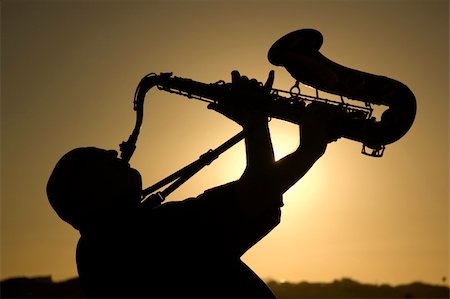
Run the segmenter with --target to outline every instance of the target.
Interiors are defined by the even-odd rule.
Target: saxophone
[[[290,33],[282,37],[273,44],[268,53],[268,60],[276,66],[284,66],[296,81],[295,85],[288,91],[279,90],[274,88],[262,94],[261,104],[257,108],[265,112],[268,116],[302,125],[302,113],[307,109],[308,105],[314,102],[321,105],[331,105],[343,111],[345,115],[343,122],[343,137],[363,144],[362,153],[376,157],[382,157],[386,145],[393,143],[403,137],[413,124],[416,112],[416,103],[415,96],[407,86],[400,82],[393,79],[356,70],[337,64],[318,52],[323,42],[323,36],[319,31],[312,29],[302,29]],[[215,104],[229,100],[232,96],[232,84],[221,81],[213,83],[204,83],[185,78],[173,76],[172,73],[152,73],[143,77],[137,87],[134,98],[134,109],[137,115],[134,129],[128,140],[120,145],[121,159],[128,162],[133,154],[143,119],[143,110],[145,96],[150,89],[156,87],[160,90],[181,95],[193,99]],[[315,88],[316,92],[314,96],[300,93],[299,83]],[[382,114],[379,120],[374,117],[372,104],[388,107]],[[340,97],[340,101],[319,97],[319,91],[329,93]],[[345,102],[344,98],[351,99],[353,103]],[[368,153],[367,148],[373,150]],[[354,104],[355,101],[361,105]]]

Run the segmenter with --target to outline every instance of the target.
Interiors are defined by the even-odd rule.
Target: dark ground
[[[310,283],[306,282],[294,283],[281,283],[273,281],[268,282],[269,287],[271,288],[278,298],[449,298],[450,292],[448,287],[431,285],[421,283],[417,282],[406,285],[392,286],[386,284],[382,285],[377,285],[363,284],[353,280],[344,278],[346,279],[336,280],[330,283]],[[53,282],[50,276],[49,277],[27,278],[13,278],[1,281],[0,284],[1,298],[83,298],[84,296],[77,278],[59,282]]]

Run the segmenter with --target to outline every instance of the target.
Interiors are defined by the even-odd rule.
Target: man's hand
[[[233,71],[231,74],[232,81],[231,88],[231,97],[220,103],[208,105],[208,108],[216,111],[220,113],[244,127],[249,126],[256,122],[267,122],[267,115],[261,108],[271,89],[274,79],[274,71],[270,71],[267,81],[264,85],[255,79],[250,79],[245,76],[241,76],[238,71]]]
[[[338,107],[320,103],[311,103],[306,109],[302,117],[302,121],[300,125],[300,148],[322,155],[325,151],[327,144],[333,142],[342,137],[342,124],[346,114]]]

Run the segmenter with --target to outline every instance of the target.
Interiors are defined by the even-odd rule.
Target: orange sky
[[[418,107],[416,121],[408,134],[395,144],[389,145],[383,158],[375,159],[360,155],[360,144],[344,139],[330,145],[325,155],[304,178],[286,193],[281,225],[247,253],[244,259],[261,277],[297,281],[328,281],[346,276],[368,283],[404,283],[419,280],[436,284],[449,274],[448,201],[449,164],[448,23],[448,1],[424,1],[2,1],[2,82],[2,119],[1,270],[1,277],[51,275],[58,280],[76,276],[75,251],[78,233],[58,218],[46,200],[45,187],[49,174],[59,157],[72,148],[91,145],[114,149],[131,134],[135,116],[131,106],[134,89],[143,75],[152,72],[172,72],[176,75],[207,83],[221,80],[230,81],[230,71],[235,70],[264,82],[270,69],[275,69],[275,88],[288,89],[294,81],[284,69],[270,65],[266,54],[273,42],[288,32],[302,28],[315,28],[322,32],[324,41],[321,52],[332,60],[349,67],[399,80],[408,86],[416,95]],[[146,187],[194,160],[209,148],[214,148],[239,131],[239,127],[229,120],[206,108],[205,104],[157,91],[151,91],[147,97],[144,124],[131,164],[141,172]],[[180,200],[239,177],[246,162],[241,142],[171,195],[170,200]],[[271,127],[277,158],[291,152],[298,144],[297,126],[272,120]]]

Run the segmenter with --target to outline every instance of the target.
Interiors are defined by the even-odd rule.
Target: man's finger
[[[264,85],[264,89],[267,91],[269,91],[273,88],[272,87],[274,80],[274,72],[272,69],[269,73],[268,77]]]

